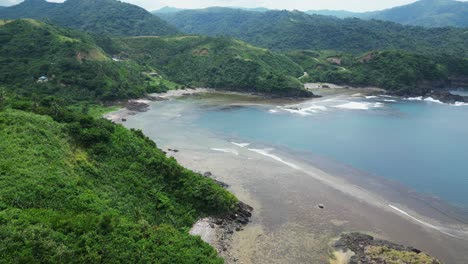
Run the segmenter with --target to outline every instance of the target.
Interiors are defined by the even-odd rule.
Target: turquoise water
[[[210,130],[232,139],[278,147],[283,146],[293,150],[304,151],[338,161],[364,171],[372,175],[380,176],[403,184],[421,193],[428,194],[462,207],[468,207],[468,106],[453,106],[424,101],[407,101],[380,97],[371,99],[346,97],[335,100],[307,103],[292,107],[294,110],[276,107],[254,106],[232,107],[213,107],[201,112],[195,122],[199,126]]]

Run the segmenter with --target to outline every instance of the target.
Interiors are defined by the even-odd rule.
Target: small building
[[[43,83],[48,82],[48,77],[44,76],[40,76],[42,77],[39,77],[37,82],[39,83]]]

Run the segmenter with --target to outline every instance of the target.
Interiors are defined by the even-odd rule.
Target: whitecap
[[[369,99],[375,99],[379,97],[375,96],[367,96],[364,98]]]
[[[242,148],[246,147],[250,145],[250,143],[242,143],[230,142],[233,144],[239,147],[243,147]]]
[[[277,156],[272,154],[270,154],[271,149],[249,149],[249,151],[255,152],[264,156],[271,158],[288,166],[294,169],[298,170],[302,169],[300,167],[295,164],[288,162]]]
[[[407,217],[425,226],[438,231],[449,236],[457,238],[462,238],[458,236],[450,233],[445,230],[448,228],[440,227],[439,227],[423,221],[411,215],[405,211],[393,205],[389,204],[388,206],[394,210]]]
[[[211,148],[211,150],[220,152],[233,154],[237,156],[238,155],[240,154],[235,150],[231,149],[229,149],[215,148]]]
[[[423,99],[423,97],[421,96],[417,97],[409,97],[404,99],[404,100],[415,101],[422,101]]]
[[[280,111],[272,109],[268,111],[271,113],[277,113]]]
[[[431,97],[428,97],[423,100],[425,101],[431,102],[435,103],[442,104],[444,103],[439,100],[435,99]]]
[[[454,102],[456,103],[450,105],[454,106],[468,106],[468,103],[460,102]]]
[[[360,110],[368,110],[370,105],[369,103],[357,102],[349,102],[347,103],[335,106],[332,107],[345,109]]]
[[[390,99],[385,99],[382,101],[389,102],[398,102],[396,100]]]

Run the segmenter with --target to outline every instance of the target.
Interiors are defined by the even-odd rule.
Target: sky
[[[331,9],[333,10],[366,11],[380,10],[407,4],[417,1],[415,0],[286,0],[288,1],[282,0],[121,0],[123,1],[138,5],[151,11],[166,6],[182,8],[203,8],[213,6],[247,7],[265,7],[273,9],[306,10]],[[11,2],[12,4],[20,2],[22,0],[0,0],[0,2]],[[63,2],[63,0],[48,0],[51,2]]]

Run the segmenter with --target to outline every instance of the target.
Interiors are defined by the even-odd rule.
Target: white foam
[[[312,105],[302,108],[301,108],[298,106],[287,106],[280,109],[282,110],[290,113],[297,114],[303,116],[308,116],[321,111],[327,111],[327,109],[325,106],[317,105]]]
[[[272,109],[268,111],[271,113],[277,113],[280,111]]]
[[[384,99],[385,102],[398,102],[396,100],[390,99]]]
[[[362,97],[362,94],[361,93],[357,93],[357,94],[350,95],[353,97]]]
[[[435,103],[442,104],[444,103],[439,100],[437,100],[431,97],[428,97],[423,100],[425,101],[431,102]]]
[[[242,148],[246,147],[250,145],[250,143],[242,143],[230,142],[233,144],[239,147],[243,147]]]
[[[405,216],[406,216],[415,221],[425,226],[438,231],[449,236],[457,238],[463,238],[456,235],[449,233],[446,231],[444,230],[448,228],[438,227],[436,226],[428,223],[410,215],[410,214],[399,208],[393,205],[389,204],[388,206],[394,210]]]
[[[421,96],[417,97],[411,97],[405,98],[405,100],[414,101],[422,101],[423,99],[423,97]]]
[[[345,109],[360,110],[368,110],[370,107],[370,103],[356,102],[349,102],[347,103],[335,106],[332,107]]]
[[[367,96],[364,98],[369,99],[375,99],[379,97],[375,96]]]
[[[231,149],[229,149],[215,148],[211,148],[211,150],[220,152],[233,154],[237,156],[240,154],[235,150]]]
[[[456,103],[450,105],[454,106],[468,106],[468,103],[460,102],[454,102]]]
[[[281,158],[272,154],[270,154],[271,149],[249,149],[249,151],[255,152],[264,156],[265,156],[269,157],[286,165],[294,169],[298,170],[302,169],[300,167],[292,163],[285,161]]]

